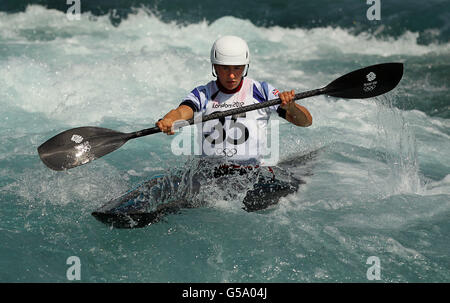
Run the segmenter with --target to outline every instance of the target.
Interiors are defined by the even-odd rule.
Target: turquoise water
[[[25,6],[21,1],[0,5],[0,116],[0,282],[65,282],[69,256],[80,257],[82,282],[368,282],[369,256],[379,257],[381,282],[448,282],[450,278],[449,244],[450,186],[450,129],[448,16],[442,8],[448,1],[397,7],[382,3],[382,20],[371,23],[365,20],[365,5],[354,11],[346,1],[339,7],[326,1],[321,4],[331,10],[319,10],[318,6],[297,4],[283,19],[283,9],[266,0],[256,9],[258,20],[249,5],[238,11],[218,11],[201,1],[194,10],[191,6],[160,4],[132,10],[144,2],[117,1],[117,14],[104,14],[98,9],[82,7],[81,21],[69,21],[62,7]],[[127,132],[149,127],[183,98],[193,87],[211,80],[209,52],[212,41],[223,34],[238,34],[248,41],[252,54],[249,77],[273,83],[279,90],[292,89],[303,91],[323,86],[343,74],[367,65],[393,61],[405,63],[404,77],[397,88],[384,96],[366,100],[346,100],[320,96],[298,101],[310,110],[314,121],[310,128],[299,128],[280,121],[281,160],[312,154],[311,160],[291,168],[307,182],[294,194],[282,199],[276,207],[255,214],[241,210],[241,202],[217,195],[211,198],[207,207],[183,211],[145,229],[125,230],[113,229],[95,220],[90,212],[144,180],[184,165],[189,158],[174,155],[171,151],[172,138],[159,134],[131,141],[115,152],[89,164],[62,173],[51,171],[40,162],[36,148],[51,136],[70,128],[88,125],[105,127]],[[418,18],[420,12],[434,14],[434,19]],[[295,19],[293,15],[302,9],[307,17]]]

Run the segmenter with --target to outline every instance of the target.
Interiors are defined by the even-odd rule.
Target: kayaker
[[[312,116],[306,108],[294,102],[295,90],[280,92],[271,85],[265,82],[260,82],[247,77],[250,60],[250,53],[247,43],[238,36],[225,36],[216,40],[211,49],[210,59],[212,66],[212,75],[218,79],[195,88],[186,96],[178,107],[168,112],[156,125],[165,133],[169,135],[174,135],[173,125],[176,120],[187,120],[193,118],[195,112],[201,112],[204,116],[214,112],[227,110],[273,99],[281,98],[282,104],[233,116],[222,119],[204,122],[202,128],[202,155],[207,156],[226,156],[227,162],[242,163],[247,160],[258,163],[266,151],[266,130],[270,114],[275,113],[295,125],[305,127],[312,125]]]
[[[253,176],[257,172],[257,181],[254,185],[253,190],[249,190],[244,198],[243,203],[247,211],[262,209],[277,202],[281,195],[285,195],[296,191],[298,187],[298,180],[292,183],[287,183],[276,179],[273,168],[262,163],[263,156],[268,154],[266,149],[267,141],[266,132],[270,115],[274,112],[294,125],[305,127],[312,125],[312,117],[308,110],[294,102],[295,90],[280,92],[271,85],[265,82],[260,82],[247,77],[250,60],[250,53],[247,43],[238,36],[225,36],[216,40],[211,49],[210,59],[212,66],[212,75],[218,79],[193,89],[183,100],[176,109],[171,110],[156,124],[164,133],[171,135],[175,134],[173,127],[175,120],[187,120],[194,117],[194,113],[209,114],[279,98],[283,101],[278,105],[205,122],[201,126],[201,145],[202,156],[207,156],[200,165],[211,167],[211,177],[216,178],[232,175],[246,175],[251,171]],[[220,160],[215,163],[215,156]],[[266,166],[263,170],[261,166]]]

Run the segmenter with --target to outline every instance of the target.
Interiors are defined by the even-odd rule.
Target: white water
[[[256,27],[248,21],[230,17],[222,18],[211,24],[202,23],[183,26],[163,22],[142,10],[122,22],[119,27],[112,26],[107,18],[83,14],[80,21],[69,21],[63,13],[31,5],[24,13],[0,15],[0,201],[14,201],[11,212],[16,214],[4,228],[19,233],[29,232],[38,236],[30,243],[31,251],[39,251],[40,239],[44,239],[46,249],[55,249],[69,256],[75,246],[85,258],[124,262],[120,270],[112,265],[100,273],[90,264],[86,280],[127,281],[126,277],[140,281],[178,281],[186,279],[169,259],[164,259],[166,249],[197,251],[197,255],[170,255],[205,268],[204,272],[194,271],[192,280],[198,281],[364,281],[367,256],[379,255],[383,263],[385,281],[418,281],[420,276],[428,280],[448,281],[449,271],[445,260],[448,223],[441,218],[448,218],[450,203],[449,120],[428,116],[419,110],[404,111],[393,106],[392,101],[407,96],[405,84],[417,75],[409,74],[409,65],[424,56],[449,55],[449,45],[418,45],[417,34],[409,32],[397,39],[381,40],[363,34],[355,36],[343,29],[327,27],[308,30]],[[314,121],[310,128],[297,128],[284,122],[281,126],[282,160],[318,151],[313,161],[294,169],[306,182],[296,194],[283,198],[275,209],[261,213],[244,213],[236,203],[229,205],[219,197],[213,209],[196,210],[167,218],[167,222],[139,231],[126,233],[110,231],[90,216],[92,210],[146,178],[183,163],[185,159],[174,156],[170,150],[171,137],[155,135],[130,142],[114,153],[85,166],[63,173],[52,172],[40,162],[36,152],[37,146],[60,131],[77,126],[94,125],[129,131],[148,127],[180,101],[191,89],[212,79],[209,62],[209,49],[216,36],[237,33],[249,42],[252,53],[250,72],[252,78],[268,81],[280,89],[307,90],[323,86],[343,74],[366,65],[391,61],[405,62],[405,75],[397,90],[384,97],[367,100],[344,100],[321,96],[300,101],[312,114]],[[158,272],[142,268],[134,258],[117,257],[103,239],[114,239],[122,245],[123,255],[141,254],[149,259],[159,255]],[[19,266],[19,281],[60,280],[57,270],[30,276]],[[150,241],[139,248],[126,245],[137,234],[146,233]],[[139,270],[137,276],[124,274],[125,267]],[[76,229],[80,221],[84,225],[73,234],[63,228]],[[86,243],[71,244],[74,237],[85,239]],[[166,233],[175,237],[166,243],[161,236]],[[208,253],[195,250],[200,242]],[[424,81],[431,90],[438,85]],[[241,257],[250,253],[252,261]],[[11,247],[20,247],[13,239]]]

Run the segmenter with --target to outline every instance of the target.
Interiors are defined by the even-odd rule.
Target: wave
[[[361,281],[361,256],[380,256],[384,268],[394,268],[383,272],[383,281],[443,281],[448,280],[448,242],[444,241],[448,225],[450,184],[448,83],[450,83],[448,42],[421,43],[421,31],[408,28],[399,35],[382,36],[324,22],[311,27],[288,27],[277,24],[261,25],[246,17],[229,16],[180,24],[142,8],[114,23],[109,16],[83,12],[80,21],[70,21],[62,11],[35,5],[14,13],[0,12],[0,180],[1,219],[2,241],[9,246],[2,257],[17,256],[5,270],[6,281],[61,281],[61,266],[33,262],[35,251],[66,257],[74,251],[87,252],[94,263],[121,264],[121,268],[107,266],[85,281],[241,281],[250,278],[256,281]],[[213,207],[166,218],[169,224],[158,224],[134,233],[141,239],[144,232],[151,241],[137,241],[145,246],[129,245],[134,236],[100,226],[89,214],[92,210],[142,181],[175,167],[185,167],[183,159],[170,151],[172,137],[160,135],[134,140],[115,152],[88,165],[62,173],[50,171],[40,160],[36,148],[48,138],[71,127],[93,125],[128,131],[150,127],[163,114],[175,106],[194,87],[212,79],[208,53],[213,40],[223,34],[238,34],[249,42],[252,54],[249,76],[270,82],[279,89],[307,90],[323,86],[343,74],[366,65],[391,61],[405,62],[405,74],[397,89],[381,98],[361,100],[346,100],[320,96],[299,101],[312,112],[314,124],[305,130],[281,121],[282,160],[310,154],[312,160],[292,168],[305,182],[297,193],[284,198],[275,209],[250,214],[240,210],[241,203],[218,201]],[[172,259],[186,260],[185,251],[197,251],[200,242],[210,247],[209,254],[193,254],[182,264],[199,264],[197,272],[183,270],[170,275],[157,274],[171,272]],[[140,259],[126,256],[143,255],[147,263],[159,264],[155,270],[143,272]],[[181,238],[184,249],[179,254],[163,258]],[[101,244],[104,237],[112,237],[113,250]],[[285,249],[276,264],[265,256],[280,255],[280,247]],[[256,257],[250,263],[240,257],[243,251]],[[31,236],[24,251],[23,237],[15,237],[20,233]],[[115,247],[125,247],[118,260]],[[231,241],[222,241],[231,234],[235,235]],[[130,269],[140,274],[129,276]]]
[[[209,60],[209,47],[219,35],[236,34],[247,40],[252,50],[251,77],[265,80],[282,89],[291,88],[306,90],[323,86],[344,73],[366,65],[390,61],[405,62],[405,76],[397,91],[396,106],[407,110],[418,109],[430,115],[446,118],[450,117],[450,110],[445,100],[450,82],[447,63],[450,56],[450,44],[433,43],[425,46],[418,42],[418,33],[408,32],[397,38],[379,38],[367,33],[353,34],[345,28],[323,27],[308,29],[299,28],[291,29],[278,26],[258,27],[250,21],[229,16],[221,18],[210,24],[206,21],[185,25],[165,22],[142,8],[116,26],[111,25],[107,16],[96,17],[89,13],[83,13],[80,21],[70,21],[63,12],[32,4],[24,12],[12,14],[0,13],[0,81],[4,84],[0,89],[1,103],[12,104],[27,112],[41,113],[50,118],[75,124],[90,122],[95,123],[112,117],[129,123],[157,120],[163,111],[171,109],[193,87],[211,80]],[[147,108],[150,101],[156,104],[153,109]]]
[[[450,37],[450,26],[447,8],[449,4],[449,0],[436,0],[424,1],[416,0],[405,2],[389,2],[381,1],[379,8],[380,20],[368,20],[367,14],[372,4],[368,4],[364,1],[343,0],[338,2],[330,0],[309,1],[265,0],[258,1],[257,5],[236,0],[229,1],[218,9],[217,4],[207,0],[190,1],[186,0],[161,1],[157,0],[119,0],[113,1],[92,0],[80,2],[80,11],[95,16],[108,16],[112,24],[117,25],[140,9],[146,10],[150,13],[158,16],[165,22],[175,22],[183,25],[205,21],[211,23],[225,16],[233,16],[237,18],[249,20],[254,24],[265,27],[278,26],[289,28],[310,28],[331,26],[350,29],[355,33],[368,32],[381,36],[391,36],[398,37],[407,31],[420,32],[420,42],[426,44],[433,42],[448,42]],[[42,5],[49,9],[67,12],[74,5],[61,1],[25,0],[7,1],[0,3],[0,11],[11,13],[25,12],[29,6]]]

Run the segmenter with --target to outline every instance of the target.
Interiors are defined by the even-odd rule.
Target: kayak
[[[110,201],[92,213],[95,218],[104,223],[117,228],[132,228],[143,227],[156,222],[167,213],[173,213],[178,211],[184,205],[183,201],[173,201],[169,203],[162,204],[154,210],[150,211],[149,209],[150,199],[149,194],[151,190],[163,177],[157,177],[149,180],[119,197]]]
[[[198,207],[192,203],[190,197],[167,194],[169,188],[176,191],[176,185],[180,184],[181,178],[174,180],[172,175],[171,185],[167,185],[167,179],[163,176],[158,176],[144,182],[121,196],[108,202],[93,212],[92,215],[98,220],[106,224],[111,225],[116,228],[137,228],[144,227],[157,222],[167,214],[176,213],[183,209]],[[261,210],[278,203],[280,198],[297,191],[300,184],[305,183],[299,179],[291,178],[287,182],[276,177],[271,168],[269,166],[270,173],[263,174],[258,172],[257,181],[253,183],[243,199],[243,209],[249,212]],[[213,177],[217,179],[249,174],[249,171],[255,172],[255,170],[266,170],[266,168],[256,168],[236,166],[224,166],[222,165],[213,171]]]

